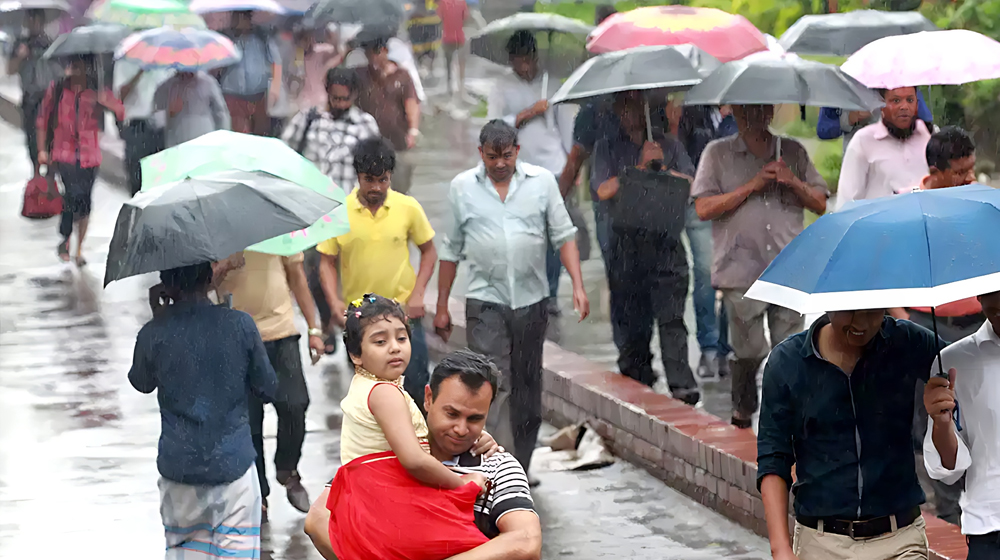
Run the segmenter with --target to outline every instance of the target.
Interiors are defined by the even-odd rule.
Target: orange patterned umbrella
[[[645,7],[622,13],[615,14],[608,18],[588,36],[587,50],[594,53],[602,53],[640,46],[693,44],[723,62],[740,59],[752,53],[767,49],[767,40],[761,32],[743,17],[712,8],[699,8],[673,5]]]

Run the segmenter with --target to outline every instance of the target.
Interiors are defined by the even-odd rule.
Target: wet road
[[[21,132],[0,121],[0,451],[0,559],[71,557],[132,560],[162,555],[155,461],[159,419],[155,397],[134,392],[126,379],[136,332],[150,316],[144,290],[156,280],[150,276],[129,279],[102,290],[103,267],[115,217],[126,196],[121,189],[99,181],[95,189],[93,219],[85,253],[91,264],[81,270],[56,261],[56,220],[30,221],[19,217],[21,192],[30,172]],[[538,473],[543,485],[534,494],[544,525],[544,558],[569,557],[584,560],[598,558],[768,558],[766,542],[676,492],[630,464],[621,463],[605,469],[583,473]],[[304,483],[314,497],[336,470],[339,446],[340,402],[349,379],[340,354],[305,370],[313,401],[307,420],[308,435],[300,468]],[[265,557],[293,560],[319,559],[301,530],[303,519],[278,493],[271,498],[271,525],[264,530]],[[418,169],[418,198],[424,198],[436,227],[441,225],[439,199],[454,167],[470,164],[472,153],[449,150],[440,166],[428,164]],[[470,129],[436,118],[429,128],[460,146]],[[599,320],[562,334],[580,348],[601,329]],[[273,454],[274,417],[268,416],[265,432],[267,454]],[[591,278],[600,261],[590,261],[586,267]]]

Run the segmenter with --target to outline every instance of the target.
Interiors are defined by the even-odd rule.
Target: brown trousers
[[[878,537],[856,540],[844,535],[825,533],[796,523],[793,538],[793,551],[799,560],[927,560],[929,554],[924,519],[920,516],[908,526]]]

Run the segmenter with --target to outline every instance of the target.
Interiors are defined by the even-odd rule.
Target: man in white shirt
[[[952,485],[966,473],[966,486],[960,502],[962,531],[967,537],[969,549],[968,560],[1000,559],[1000,421],[1000,378],[996,371],[1000,364],[1000,291],[978,297],[988,321],[976,333],[953,344],[942,352],[943,365],[950,378],[932,377],[926,385],[924,397],[925,406],[931,419],[924,442],[924,462],[930,477]]]
[[[838,185],[837,200],[837,211],[848,201],[886,197],[910,189],[928,173],[925,150],[931,134],[924,122],[917,117],[917,97],[915,87],[907,87],[883,91],[884,102],[881,121],[870,125],[857,132],[845,152]]]
[[[558,180],[573,144],[574,108],[566,105],[550,108],[547,100],[560,86],[559,79],[552,79],[540,68],[536,41],[532,32],[524,30],[513,33],[506,46],[512,72],[499,77],[488,98],[487,119],[501,119],[518,130],[518,142],[522,149],[520,161],[548,169]],[[546,275],[550,283],[549,302],[549,313],[558,313],[558,308],[555,304],[561,267],[558,253],[550,245],[546,258]]]
[[[141,176],[140,159],[160,151],[164,148],[163,123],[154,120],[154,95],[159,86],[174,75],[175,71],[170,69],[155,69],[147,72],[142,70],[137,63],[127,60],[118,60],[114,66],[113,82],[115,92],[124,104],[125,112],[125,122],[122,131],[122,138],[125,143],[125,165],[128,185],[133,195],[141,189]]]

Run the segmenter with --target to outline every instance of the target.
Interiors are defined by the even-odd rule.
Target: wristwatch
[[[324,334],[323,330],[319,328],[311,328],[306,332],[308,332],[308,336],[313,337],[317,337],[321,338],[325,335]]]

